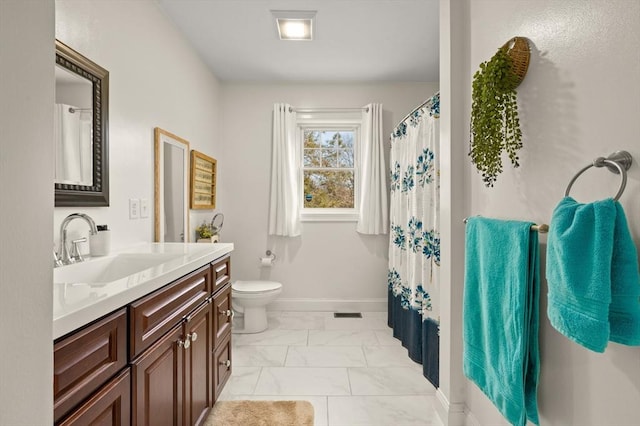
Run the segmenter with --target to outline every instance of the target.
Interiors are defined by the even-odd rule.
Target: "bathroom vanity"
[[[59,268],[54,273],[54,422],[63,425],[105,424],[114,425],[192,425],[202,423],[220,394],[231,373],[231,319],[230,254],[234,244],[198,244],[159,243],[145,245],[105,258],[99,258],[75,265]]]

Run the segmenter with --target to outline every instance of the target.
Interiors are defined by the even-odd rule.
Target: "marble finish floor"
[[[390,426],[431,425],[434,414],[435,387],[422,376],[422,366],[409,359],[399,340],[395,339],[386,323],[387,312],[363,312],[363,318],[334,318],[330,312],[269,312],[269,329],[259,334],[233,334],[232,375],[221,396],[220,400],[307,400],[313,404],[315,413],[315,426]]]

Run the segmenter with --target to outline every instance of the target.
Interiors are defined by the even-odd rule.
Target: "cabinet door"
[[[56,424],[60,426],[81,426],[85,425],[100,426],[130,426],[130,380],[129,367],[119,375],[106,384],[86,401],[77,408],[61,422]]]
[[[212,336],[213,322],[210,300],[185,318],[184,327],[184,334],[190,342],[189,348],[184,350],[185,366],[185,374],[184,425],[194,425],[202,423],[206,417],[213,402],[211,398],[212,377],[211,364]]]
[[[54,345],[54,373],[53,382],[54,404],[54,421],[58,421],[77,405],[98,389],[110,378],[120,371],[127,364],[126,349],[127,320],[126,310],[122,309],[80,330],[58,340]]]
[[[214,354],[213,366],[214,372],[214,378],[213,401],[217,401],[222,391],[224,386],[231,375],[232,372],[231,367],[231,334],[228,334],[220,343],[220,345],[215,349]]]
[[[183,424],[183,395],[184,391],[183,382],[184,352],[183,325],[179,324],[172,329],[163,337],[140,356],[132,365],[132,425],[157,426],[177,426]]]
[[[231,287],[229,284],[227,287],[215,295],[213,299],[214,330],[213,348],[217,347],[222,338],[224,338],[231,330]]]

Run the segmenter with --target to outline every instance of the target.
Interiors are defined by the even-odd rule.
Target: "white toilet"
[[[282,291],[282,284],[277,282],[269,281],[236,281],[232,283],[232,301],[233,311],[244,315],[244,328],[239,329],[235,326],[232,330],[233,333],[258,333],[267,329],[267,322],[266,305],[274,301]]]

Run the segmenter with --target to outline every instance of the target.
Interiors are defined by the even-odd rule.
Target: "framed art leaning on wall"
[[[191,191],[190,206],[191,209],[214,209],[216,198],[216,180],[217,160],[195,150],[191,150],[191,172],[190,187]]]

